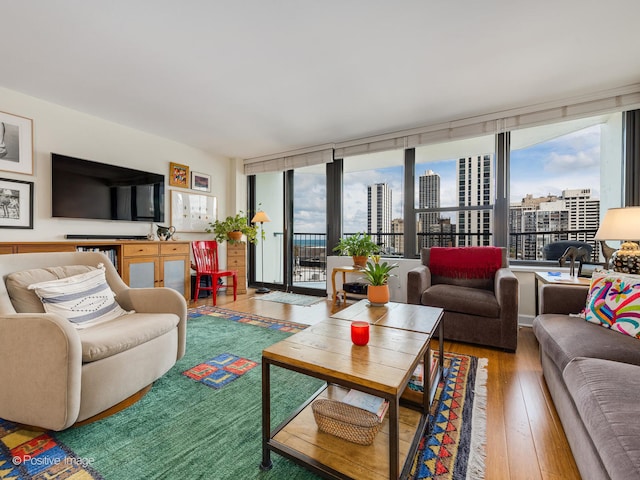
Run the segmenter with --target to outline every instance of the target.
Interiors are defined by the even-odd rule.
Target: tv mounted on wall
[[[165,184],[164,175],[60,155],[52,152],[52,217],[60,217],[107,220],[158,222],[164,222],[164,194]]]

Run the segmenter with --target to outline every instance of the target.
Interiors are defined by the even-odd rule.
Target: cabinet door
[[[179,292],[188,299],[190,287],[189,266],[189,256],[166,256],[161,258],[162,266],[162,270],[160,278],[162,279],[162,286],[174,289]]]
[[[161,286],[160,277],[160,262],[158,257],[134,257],[123,259],[123,279],[126,284],[133,288],[151,288]]]

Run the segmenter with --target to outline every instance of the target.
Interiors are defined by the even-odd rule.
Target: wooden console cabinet
[[[130,241],[34,242],[0,243],[0,254],[47,252],[72,252],[81,250],[94,251],[101,251],[108,255],[112,260],[125,283],[131,287],[168,287],[178,291],[189,301],[191,297],[190,268],[190,242],[172,241],[163,242],[155,241],[142,241],[132,240]]]

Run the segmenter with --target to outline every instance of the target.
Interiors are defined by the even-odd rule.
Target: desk
[[[363,269],[359,267],[353,266],[345,266],[343,267],[334,267],[332,271],[332,287],[333,297],[332,295],[333,306],[335,306],[338,300],[340,294],[343,294],[345,303],[346,303],[346,293],[343,289],[339,290],[336,289],[336,283],[335,278],[337,273],[342,273],[342,280],[343,286],[346,281],[346,273],[361,273]]]
[[[592,279],[575,276],[571,276],[567,273],[561,272],[535,272],[535,315],[539,315],[539,286],[540,282],[543,284],[566,285],[579,286],[584,286],[589,287]]]

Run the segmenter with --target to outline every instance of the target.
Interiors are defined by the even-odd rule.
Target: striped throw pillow
[[[101,263],[98,269],[56,280],[37,283],[28,286],[28,290],[34,290],[42,302],[45,312],[59,315],[69,320],[78,329],[86,328],[118,317],[131,312],[124,311],[116,301],[113,293],[106,281],[104,267]]]

